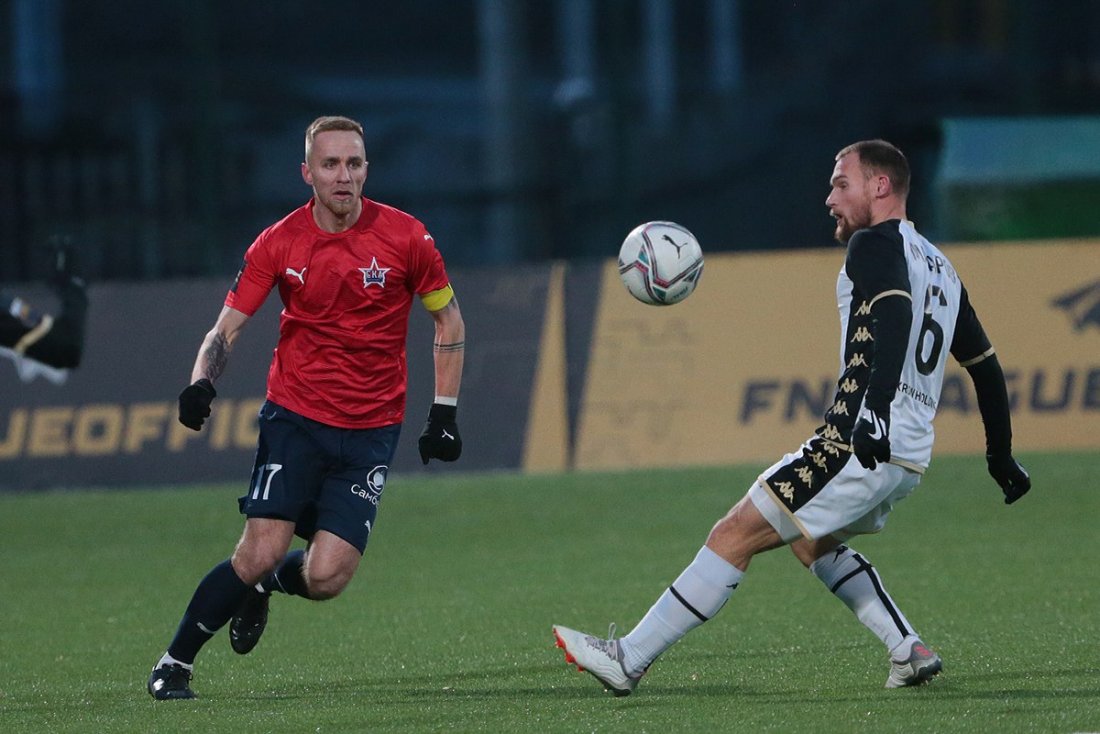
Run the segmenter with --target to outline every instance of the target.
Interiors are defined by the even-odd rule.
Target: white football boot
[[[939,655],[928,648],[918,639],[913,644],[908,657],[902,660],[891,660],[892,667],[888,678],[885,684],[885,688],[897,688],[921,685],[929,681],[942,671],[942,661]]]
[[[625,696],[633,692],[644,672],[636,675],[627,674],[623,664],[623,654],[618,640],[614,638],[614,624],[609,631],[609,639],[602,639],[556,624],[553,628],[557,646],[565,651],[565,662],[574,664],[579,671],[590,673],[602,683],[606,690],[610,690],[616,696]]]

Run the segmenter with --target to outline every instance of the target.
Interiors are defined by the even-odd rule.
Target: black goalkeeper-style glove
[[[195,431],[200,430],[205,420],[211,413],[211,404],[217,393],[209,379],[203,378],[185,388],[179,396],[179,422]]]
[[[889,436],[889,413],[885,411],[876,411],[865,406],[860,411],[853,431],[851,440],[852,450],[861,465],[868,470],[874,470],[878,462],[887,463],[891,455]]]
[[[1005,504],[1011,504],[1027,493],[1031,487],[1031,481],[1028,472],[1008,453],[1002,454],[987,454],[987,465],[990,474],[1002,489],[1005,497]]]
[[[423,464],[427,465],[432,457],[447,462],[456,461],[461,454],[462,442],[456,423],[456,407],[433,402],[424,428],[419,438],[418,447]]]

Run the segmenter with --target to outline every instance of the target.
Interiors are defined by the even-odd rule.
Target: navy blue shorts
[[[240,512],[248,517],[285,519],[296,523],[295,534],[308,540],[319,530],[326,530],[345,540],[363,552],[374,524],[389,467],[395,452],[401,428],[400,424],[371,429],[347,429],[328,426],[268,401],[260,408],[258,449],[248,492],[239,499]]]

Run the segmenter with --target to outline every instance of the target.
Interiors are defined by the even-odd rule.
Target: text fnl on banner
[[[821,422],[823,413],[831,404],[840,368],[840,336],[835,284],[845,253],[840,249],[757,255],[709,255],[700,289],[685,302],[666,309],[641,306],[623,291],[613,266],[608,267],[594,335],[576,440],[575,468],[588,469],[769,462],[796,448]],[[1018,451],[1100,449],[1100,240],[944,246],[944,252],[955,264],[1005,368],[1014,418],[1014,442]],[[984,453],[984,432],[968,375],[951,359],[948,374],[938,404],[936,454]]]
[[[410,327],[408,416],[395,464],[400,473],[466,470],[558,471],[769,462],[798,446],[818,426],[833,397],[840,353],[835,283],[845,252],[838,248],[766,254],[708,254],[701,286],[687,301],[666,308],[643,305],[627,295],[613,263],[556,263],[509,269],[476,269],[451,272],[467,323],[468,346],[459,415],[464,437],[464,456],[455,467],[421,466],[414,443],[432,395],[432,319],[414,309]],[[280,304],[274,294],[235,346],[208,428],[198,435],[175,422],[175,400],[227,288],[228,280],[104,285],[93,287],[86,359],[63,383],[21,378],[15,364],[0,359],[0,490],[221,481],[246,483],[255,450],[257,413],[276,335]],[[1006,370],[1014,418],[1014,440],[1017,451],[1100,450],[1100,240],[944,246],[957,268]],[[936,454],[983,452],[984,438],[973,390],[965,372],[952,362],[938,404]],[[32,300],[49,303],[49,292],[26,290]]]

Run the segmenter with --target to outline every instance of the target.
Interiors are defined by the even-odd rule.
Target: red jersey
[[[245,262],[224,304],[252,316],[277,284],[284,307],[280,319],[280,333],[268,376],[267,397],[274,402],[327,425],[345,428],[372,428],[403,422],[407,381],[406,344],[408,317],[413,297],[446,288],[449,283],[441,256],[423,224],[408,214],[365,198],[360,218],[349,230],[336,234],[322,231],[313,220],[313,199],[261,233],[246,252]]]

